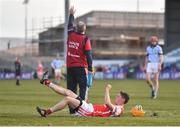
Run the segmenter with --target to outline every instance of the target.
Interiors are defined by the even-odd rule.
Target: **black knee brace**
[[[80,102],[79,106],[74,109],[76,111],[78,111],[79,108],[82,104],[82,99],[78,96],[76,99],[80,101]]]

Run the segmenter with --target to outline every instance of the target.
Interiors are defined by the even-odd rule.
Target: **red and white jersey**
[[[124,106],[122,105],[115,105],[114,109],[112,111],[107,105],[103,104],[105,105],[101,104],[96,104],[92,105],[90,102],[89,104],[84,101],[83,100],[83,104],[79,107],[79,109],[76,113],[76,115],[81,116],[92,116],[99,117],[97,116],[102,117],[107,117],[111,116],[115,117],[119,116],[123,113],[124,109]]]
[[[123,106],[117,105],[116,104],[113,110],[112,110],[106,105],[105,104],[103,105],[94,104],[93,107],[94,107],[93,116],[107,117],[112,116],[120,116],[123,112],[124,109]]]

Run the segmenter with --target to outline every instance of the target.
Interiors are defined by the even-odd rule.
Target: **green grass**
[[[62,99],[62,96],[58,95],[46,87],[39,84],[39,81],[35,80],[26,80],[22,81],[21,86],[15,86],[15,80],[0,80],[0,125],[14,125],[18,126],[35,125],[45,125],[43,126],[52,125],[56,125],[61,126],[66,125],[93,126],[98,125],[109,126],[107,125],[115,126],[130,125],[128,126],[137,125],[148,125],[152,126],[159,125],[164,126],[171,125],[180,125],[180,80],[173,81],[169,80],[160,81],[160,87],[158,99],[154,100],[150,99],[150,89],[143,80],[111,80],[95,81],[94,83],[95,85],[90,89],[89,94],[89,101],[93,103],[103,103],[104,85],[106,83],[111,83],[113,87],[111,91],[111,98],[114,99],[113,96],[115,96],[118,91],[121,90],[127,91],[130,95],[130,99],[129,103],[125,107],[125,113],[120,117],[116,118],[111,117],[107,118],[93,117],[79,117],[69,116],[67,108],[63,110],[53,114],[47,118],[43,118],[38,115],[35,109],[36,105],[46,108],[53,105]],[[132,117],[130,113],[131,107],[137,104],[141,104],[146,112],[145,117]],[[151,116],[155,111],[159,116]],[[65,86],[65,82],[63,82],[63,86]]]

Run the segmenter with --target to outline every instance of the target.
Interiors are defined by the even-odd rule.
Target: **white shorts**
[[[55,69],[55,76],[58,76],[59,75],[60,77],[61,73],[61,69]]]
[[[82,101],[82,104],[79,108],[75,115],[80,116],[91,116],[91,115],[94,110],[93,105],[90,103],[88,103],[84,101]]]
[[[149,73],[157,73],[158,71],[158,64],[160,63],[148,63],[147,65],[146,72]]]

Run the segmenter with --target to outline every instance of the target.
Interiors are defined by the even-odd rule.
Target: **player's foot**
[[[153,98],[152,96],[152,99],[156,99],[157,98],[156,94]]]
[[[47,70],[43,75],[41,80],[40,81],[41,84],[47,85],[47,86],[51,83],[49,79],[48,80],[49,72]]]
[[[37,112],[43,117],[46,117],[47,115],[46,110],[42,109],[38,107],[36,107]]]
[[[152,99],[156,99],[157,97],[157,93],[153,90],[152,89],[151,97]]]
[[[155,91],[153,99],[156,99],[157,97],[157,92]]]
[[[155,91],[153,90],[152,90],[151,95],[152,99],[155,95]]]

